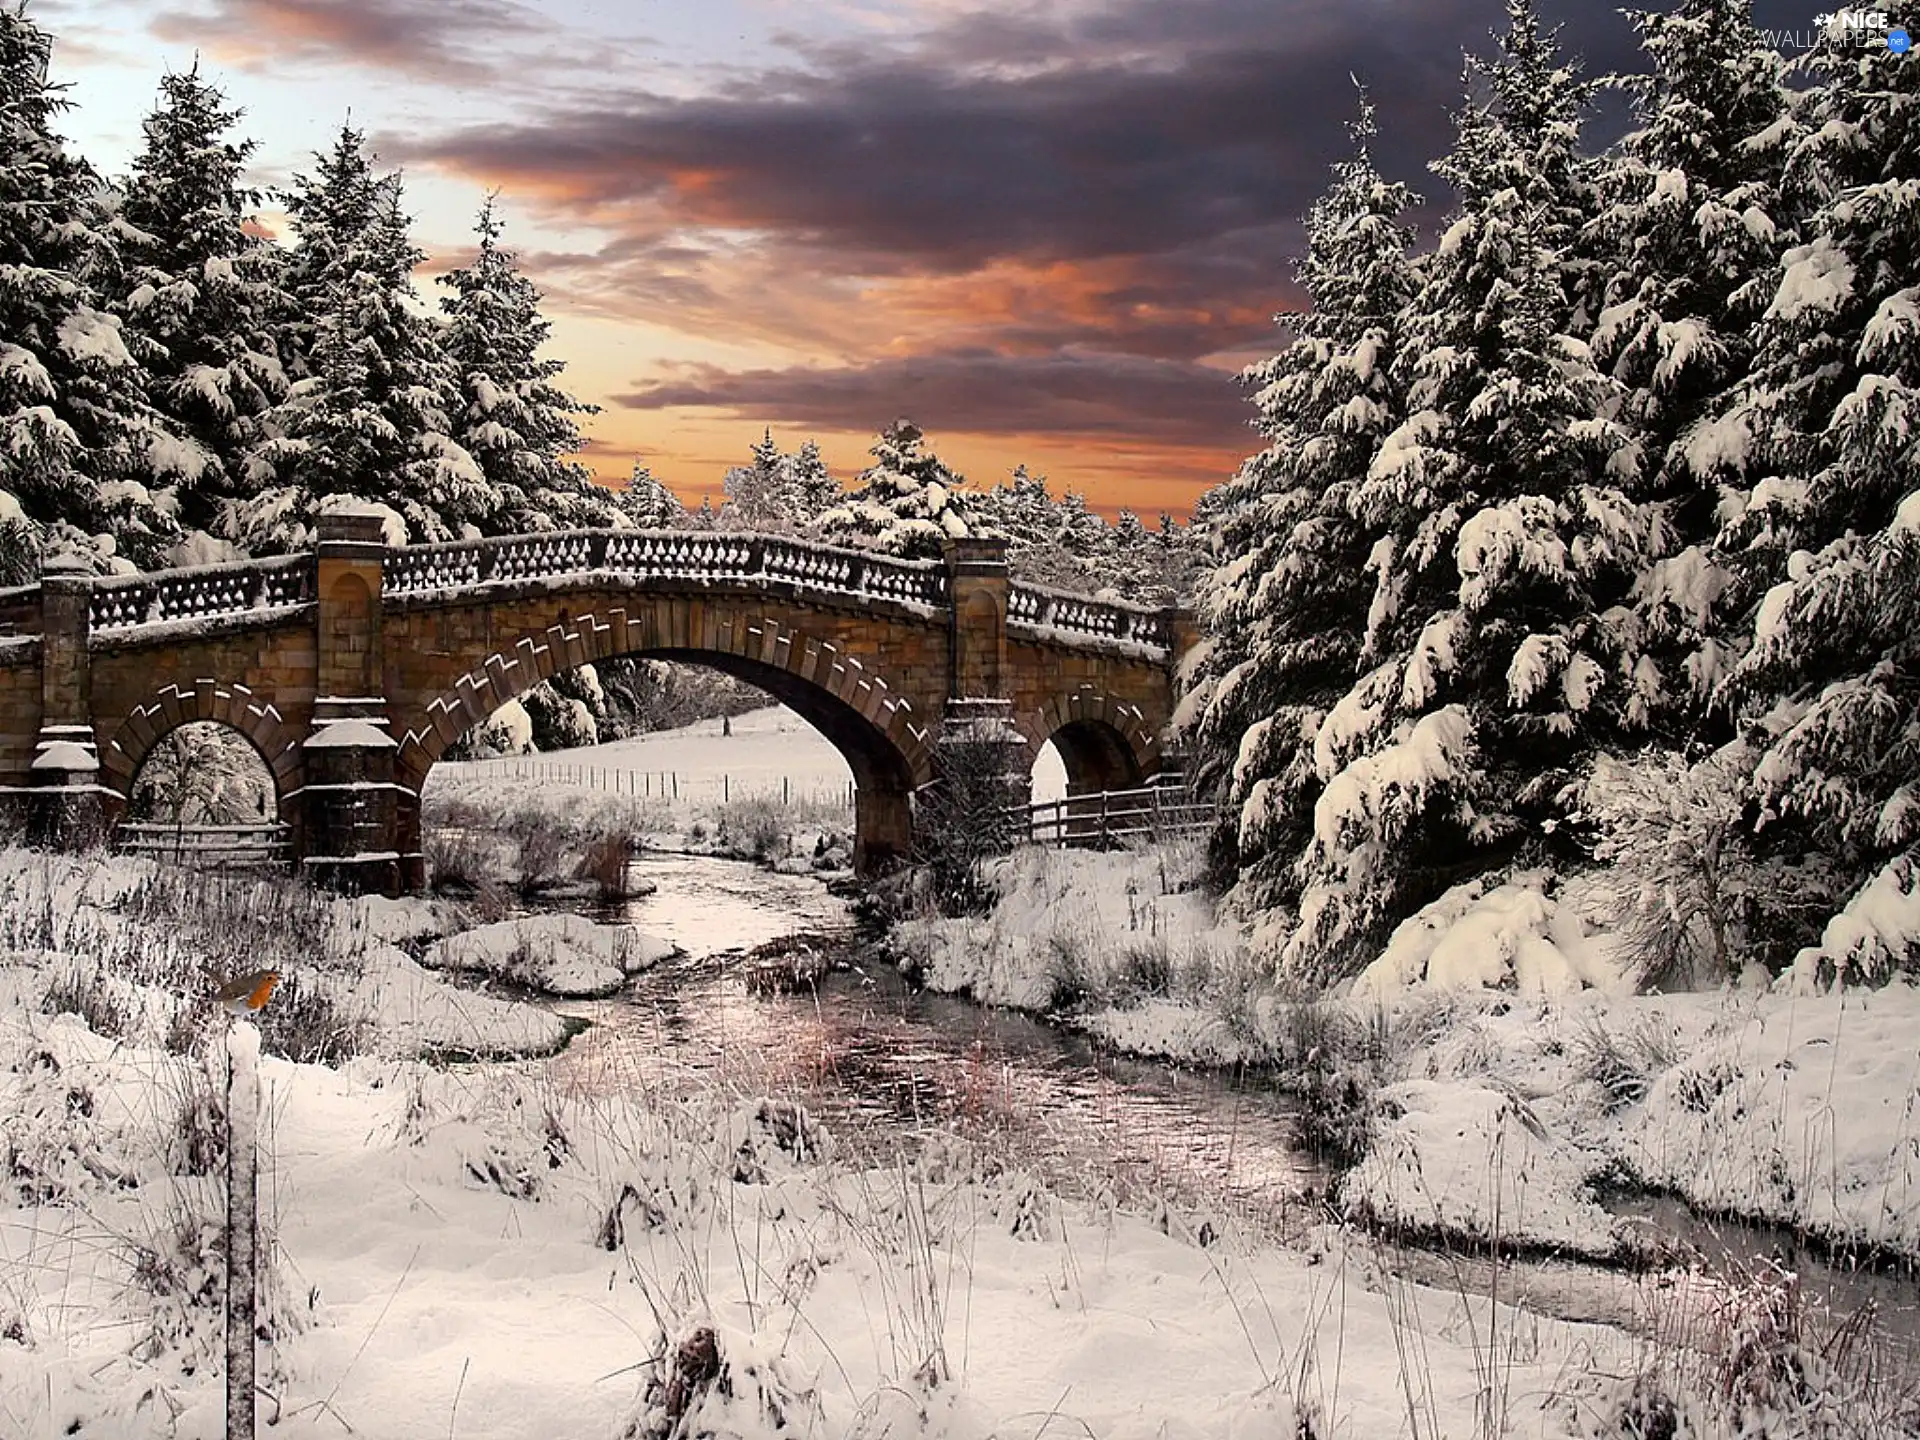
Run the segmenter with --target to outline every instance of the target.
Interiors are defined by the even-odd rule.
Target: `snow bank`
[[[679,952],[675,946],[625,925],[602,925],[573,914],[553,914],[505,921],[483,926],[436,942],[425,951],[424,961],[431,968],[477,972],[553,995],[586,998],[603,997],[618,992],[630,977]]]
[[[1644,1103],[1630,1114],[1616,1145],[1630,1171],[1653,1185],[1672,1188],[1697,1206],[1791,1224],[1845,1242],[1883,1246],[1908,1254],[1920,1253],[1920,1066],[1914,1039],[1920,1032],[1920,991],[1898,982],[1883,989],[1824,996],[1767,996],[1719,1031],[1687,1047],[1683,1058],[1653,1083]]]
[[[354,991],[375,1021],[378,1047],[387,1053],[402,1056],[457,1054],[479,1056],[539,1055],[555,1052],[566,1043],[569,1031],[565,1021],[541,1007],[456,988],[423,969],[415,960],[393,946],[376,946],[365,957],[365,971]]]
[[[1549,875],[1530,871],[1492,889],[1479,879],[1453,888],[1397,927],[1383,953],[1355,980],[1351,998],[1364,1003],[1389,1003],[1409,988],[1423,983],[1444,989],[1498,989],[1538,996],[1571,994],[1588,987],[1616,994],[1629,987],[1621,967],[1612,960],[1606,940],[1592,934],[1576,900]]]
[[[1828,922],[1819,944],[1802,949],[1782,982],[1797,993],[1812,994],[1833,984],[1859,980],[1873,984],[1909,967],[1920,952],[1920,870],[1910,856],[1899,856],[1887,865]]]
[[[1083,984],[1093,998],[1111,990],[1125,967],[1163,969],[1176,983],[1182,975],[1201,976],[1245,949],[1237,927],[1217,917],[1209,900],[1197,890],[1183,890],[1198,862],[1192,845],[1184,843],[1136,852],[1112,853],[1024,848],[989,864],[986,877],[1001,897],[987,917],[909,920],[896,928],[895,941],[917,966],[927,987],[947,993],[965,993],[983,1002],[1033,1010],[1052,1008],[1063,985]],[[1148,1053],[1171,1053],[1149,1044]]]

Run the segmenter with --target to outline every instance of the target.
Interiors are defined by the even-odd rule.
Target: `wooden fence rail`
[[[292,846],[290,832],[285,825],[273,822],[245,825],[170,824],[158,822],[124,822],[116,830],[115,843],[121,852],[152,857],[201,868],[218,869],[284,869],[291,864]]]
[[[1202,834],[1215,823],[1215,807],[1195,799],[1187,789],[1172,786],[1150,786],[1132,790],[1102,792],[1031,804],[1013,812],[1029,843],[1072,848],[1114,848],[1132,841]]]

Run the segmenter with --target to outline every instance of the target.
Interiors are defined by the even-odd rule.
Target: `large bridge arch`
[[[754,685],[799,713],[844,756],[856,780],[856,864],[866,872],[905,856],[911,841],[911,793],[934,777],[933,738],[902,687],[889,681],[875,660],[769,615],[749,598],[734,606],[709,602],[699,644],[674,636],[672,626],[625,606],[581,613],[493,646],[429,702],[400,742],[394,772],[401,789],[401,852],[418,851],[419,797],[430,770],[457,737],[539,683],[579,666],[619,658],[662,659],[709,666]]]

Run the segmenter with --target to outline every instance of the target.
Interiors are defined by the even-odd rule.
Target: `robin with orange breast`
[[[250,1017],[265,1008],[281,978],[280,973],[273,970],[261,970],[237,977],[215,991],[212,998],[230,1013],[243,1018]]]

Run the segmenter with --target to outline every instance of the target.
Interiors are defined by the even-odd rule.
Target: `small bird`
[[[257,1013],[267,1005],[274,989],[281,979],[280,972],[273,970],[261,970],[239,976],[216,990],[212,998],[233,1015],[244,1017]]]

